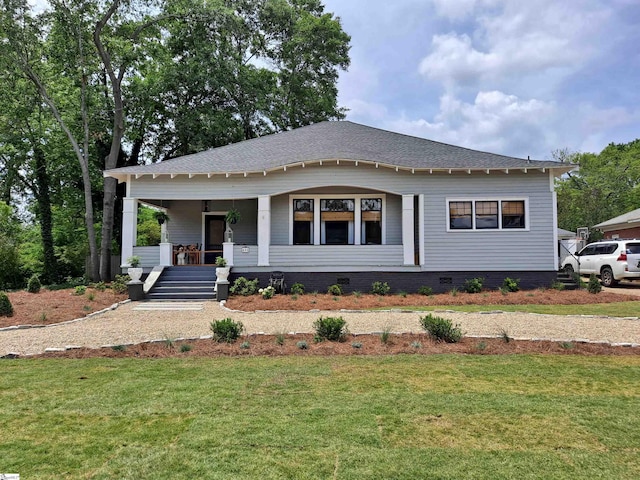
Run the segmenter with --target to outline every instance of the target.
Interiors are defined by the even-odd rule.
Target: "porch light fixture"
[[[207,200],[203,200],[202,203],[202,212],[209,212],[209,201]]]

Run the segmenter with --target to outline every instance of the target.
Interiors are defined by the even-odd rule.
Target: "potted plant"
[[[241,216],[240,212],[237,209],[233,208],[229,210],[225,216],[225,220],[227,224],[236,224],[238,220],[240,220]]]
[[[166,212],[165,212],[161,210],[155,210],[153,214],[154,217],[157,221],[159,225],[161,225],[170,220],[170,219]]]
[[[139,266],[142,259],[138,256],[132,256],[127,259],[127,263],[131,266],[126,270],[132,282],[140,282],[141,277],[143,273],[143,269]]]
[[[223,281],[227,281],[230,271],[230,267],[227,266],[227,261],[223,256],[217,257],[215,262],[216,268],[216,275],[217,277],[216,282]]]

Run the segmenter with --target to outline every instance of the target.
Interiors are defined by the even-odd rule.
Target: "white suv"
[[[589,244],[574,256],[567,256],[561,268],[568,273],[576,272],[582,275],[589,275],[594,273],[600,277],[602,285],[607,287],[614,286],[619,280],[640,280],[640,238],[631,240],[605,240]]]

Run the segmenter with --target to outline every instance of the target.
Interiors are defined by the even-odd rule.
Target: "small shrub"
[[[422,348],[422,346],[421,342],[417,341],[413,341],[410,346],[416,350]]]
[[[305,288],[303,284],[302,283],[296,282],[291,286],[290,291],[291,294],[302,295],[305,293]]]
[[[296,343],[296,347],[301,350],[305,350],[308,349],[308,345],[306,341],[302,340],[303,341],[299,341]]]
[[[449,291],[450,295],[454,297],[457,296],[458,292],[458,289],[455,287],[454,287]]]
[[[509,342],[513,339],[510,336],[508,331],[504,329],[502,329],[499,335],[502,340],[506,343],[511,343]]]
[[[128,290],[127,283],[130,282],[130,276],[126,275],[116,275],[115,279],[111,282],[111,288],[115,294],[122,294],[127,293]]]
[[[485,341],[481,341],[476,345],[476,349],[481,352],[485,351],[487,347],[487,343]]]
[[[339,341],[343,341],[345,337],[348,333],[346,321],[341,317],[321,317],[313,323],[316,335],[320,340]]]
[[[327,293],[331,295],[338,296],[342,295],[343,291],[341,286],[337,284],[333,284],[328,287]]]
[[[362,292],[356,290],[352,292],[352,295],[357,298],[361,298],[362,296]]]
[[[291,300],[295,301],[298,300],[299,296],[297,294],[293,294],[292,296],[291,294]]]
[[[397,293],[399,294],[398,295],[402,297],[402,298],[406,298],[408,294],[406,291],[401,291]]]
[[[285,335],[282,333],[280,333],[276,335],[275,339],[275,343],[280,346],[284,345],[285,341]]]
[[[420,295],[429,296],[433,295],[433,291],[432,287],[426,286],[425,287],[424,285],[419,287],[418,292]]]
[[[589,278],[589,281],[587,287],[588,292],[593,294],[597,294],[601,292],[602,290],[602,286],[600,282],[594,273],[592,273]]]
[[[107,287],[104,281],[99,281],[101,282],[94,283],[90,285],[90,286],[96,290],[101,291],[105,291]]]
[[[568,350],[573,349],[575,345],[571,342],[567,342],[565,341],[560,344],[563,349]]]
[[[503,281],[501,291],[503,290],[507,292],[515,292],[519,291],[519,279],[513,279],[509,277],[506,277]]]
[[[184,343],[186,344],[181,344],[180,348],[180,352],[184,353],[188,352],[192,350],[192,346],[189,344],[188,344]]]
[[[87,296],[88,300],[90,301],[94,301],[95,299],[95,294],[93,293],[89,293]]]
[[[455,327],[450,320],[429,314],[420,318],[420,322],[425,331],[434,339],[438,341],[443,341],[447,343],[457,343],[462,337],[462,332],[457,324]]]
[[[41,283],[39,277],[35,274],[30,277],[30,278],[27,285],[27,290],[29,293],[33,293],[35,294],[40,292],[41,288]]]
[[[484,279],[482,278],[472,278],[474,279],[469,279],[465,280],[465,286],[464,288],[467,293],[480,293],[482,290]]]
[[[13,316],[14,312],[12,305],[6,293],[1,291],[0,292],[0,316],[4,316],[9,317]]]
[[[248,341],[244,341],[240,346],[241,349],[249,349],[250,347],[250,342]]]
[[[354,349],[361,349],[363,345],[361,342],[352,342],[351,345]]]
[[[83,308],[83,309],[85,312],[89,312],[93,310],[93,308],[92,307],[88,305],[84,305]]]
[[[248,296],[256,294],[258,291],[258,286],[259,282],[257,278],[249,281],[246,277],[238,277],[228,291],[233,295],[237,295]]]
[[[110,348],[115,351],[122,352],[126,350],[126,346],[124,345],[115,345]]]
[[[390,288],[387,282],[384,282],[376,281],[372,283],[371,293],[377,295],[385,296],[386,295],[390,292]]]
[[[86,286],[82,285],[78,285],[80,286],[76,286],[74,290],[74,295],[79,296],[84,295],[86,292]]]
[[[166,336],[163,342],[168,350],[173,350],[174,346],[174,340],[168,336]]]
[[[385,327],[380,336],[381,343],[385,344],[386,345],[390,343],[391,330],[390,327]]]
[[[39,321],[43,323],[46,322],[47,318],[47,313],[42,311],[38,318]]]
[[[272,286],[267,286],[267,287],[259,289],[258,292],[262,297],[264,299],[272,299],[275,294],[275,288]]]
[[[229,343],[234,343],[239,337],[244,329],[242,322],[232,320],[232,319],[228,317],[221,320],[215,320],[211,322],[210,327],[213,333],[213,340],[220,343],[224,342]]]
[[[555,281],[551,284],[551,288],[555,290],[561,291],[565,289],[565,285],[563,283],[556,281]]]

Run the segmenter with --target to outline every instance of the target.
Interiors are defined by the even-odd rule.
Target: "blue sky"
[[[343,29],[352,36],[351,67],[340,75],[339,104],[349,109],[347,119],[358,123],[485,151],[533,159],[551,159],[552,151],[566,148],[572,151],[599,153],[609,142],[626,143],[640,137],[640,0],[324,0],[326,10],[341,18]]]

